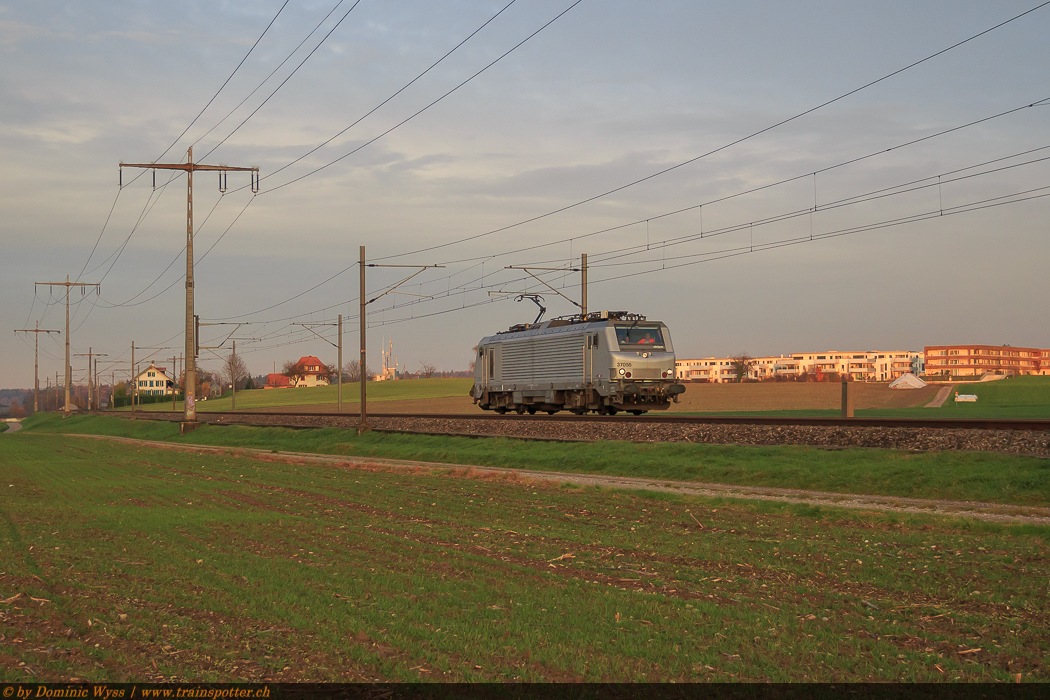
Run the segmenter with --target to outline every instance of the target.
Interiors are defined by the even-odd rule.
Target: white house
[[[174,381],[166,373],[166,368],[157,366],[151,362],[150,366],[139,374],[136,380],[137,384],[137,390],[139,395],[160,395],[171,394],[174,390]]]

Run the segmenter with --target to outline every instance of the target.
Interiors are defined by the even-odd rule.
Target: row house
[[[1016,375],[1050,375],[1050,349],[970,344],[970,345],[925,346],[925,355],[927,374],[931,376],[982,376],[986,374],[1007,376]]]
[[[829,351],[822,353],[796,353],[788,355],[757,357],[752,359],[752,365],[748,379],[769,380],[780,378],[792,379],[808,374],[819,376],[825,374],[849,375],[854,381],[891,381],[907,373],[923,374],[923,354],[916,351],[874,351],[854,352]],[[676,360],[676,375],[680,380],[719,383],[736,381],[735,361],[732,357]]]

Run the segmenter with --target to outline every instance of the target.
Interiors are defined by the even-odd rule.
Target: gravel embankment
[[[1050,457],[1050,432],[1022,430],[891,428],[790,425],[783,426],[661,423],[656,420],[618,420],[597,422],[509,420],[503,421],[460,418],[369,417],[369,426],[377,430],[416,433],[468,435],[570,441],[622,440],[637,442],[685,442],[715,444],[767,445],[806,445],[830,448],[861,447],[924,451],[948,450],[961,451],[986,451]],[[355,417],[316,415],[210,415],[200,412],[197,419],[210,423],[355,428],[358,421]],[[149,414],[157,419],[178,420],[177,414]]]

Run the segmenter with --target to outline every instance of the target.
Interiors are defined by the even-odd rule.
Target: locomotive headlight
[[[620,375],[624,375],[626,371],[624,368],[619,368],[618,372],[619,372]]]

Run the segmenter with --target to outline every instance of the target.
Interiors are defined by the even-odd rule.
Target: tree
[[[248,375],[245,380],[243,388],[246,390],[251,390],[255,388],[253,377],[250,375]]]
[[[475,370],[477,357],[478,357],[478,347],[476,344],[472,349],[472,359],[469,364],[468,368],[470,373],[473,374]]]
[[[357,360],[352,360],[344,364],[343,369],[343,382],[356,382],[360,381],[361,374],[360,367],[360,362]],[[374,374],[366,365],[365,372],[366,381],[372,381]]]
[[[745,353],[741,353],[732,358],[732,366],[734,370],[736,380],[738,383],[749,377],[755,362],[753,358]]]
[[[305,375],[303,368],[298,362],[292,361],[286,361],[282,368],[282,374],[288,377],[292,386],[296,386],[298,383]]]
[[[339,374],[338,368],[334,364],[324,365],[327,375],[327,379],[329,384],[333,384],[337,383]]]
[[[18,399],[13,399],[10,404],[9,408],[11,417],[16,418],[22,418],[26,416],[26,412],[23,408],[22,404]]]
[[[221,370],[221,377],[224,387],[233,384],[240,385],[241,381],[248,375],[246,364],[241,356],[231,353],[223,362]]]
[[[421,377],[426,378],[432,378],[437,370],[436,366],[430,363],[421,361],[419,373]]]

